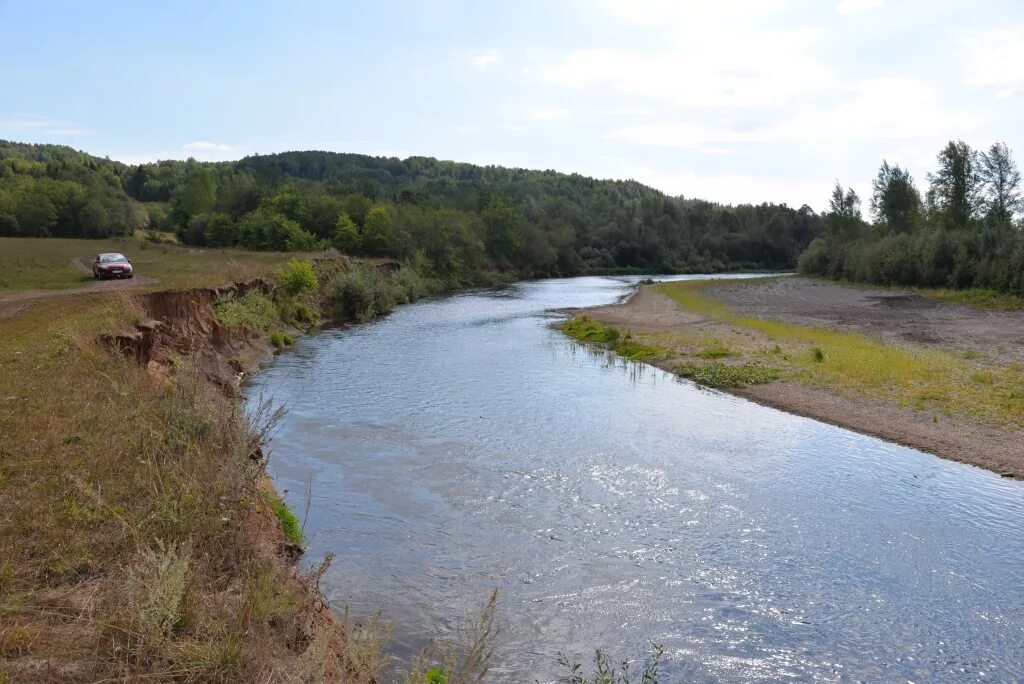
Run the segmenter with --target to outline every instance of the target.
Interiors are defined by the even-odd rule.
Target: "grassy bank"
[[[4,379],[0,400],[0,591],[0,681],[67,680],[247,681],[299,671],[321,672],[330,666],[330,654],[340,652],[340,631],[316,628],[324,619],[316,607],[317,596],[303,577],[294,575],[283,544],[298,535],[285,524],[287,506],[262,494],[264,472],[258,449],[269,414],[251,421],[212,378],[212,358],[222,352],[211,339],[199,340],[213,321],[174,321],[195,343],[169,336],[165,353],[146,367],[100,342],[105,333],[128,330],[151,315],[144,301],[120,292],[40,300],[20,315],[0,321],[0,374]],[[264,331],[242,321],[228,323],[221,334],[239,368],[250,367],[265,353],[267,330],[292,325],[275,305]],[[284,261],[282,255],[261,255],[266,266]],[[65,254],[80,252],[77,244],[64,244]],[[213,267],[218,254],[208,254],[205,263]]]

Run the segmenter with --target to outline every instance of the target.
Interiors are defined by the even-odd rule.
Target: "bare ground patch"
[[[978,354],[998,363],[1024,362],[1024,310],[1010,311],[984,310],[958,304],[936,301],[916,294],[863,289],[804,278],[783,278],[759,283],[727,283],[708,287],[705,294],[733,307],[739,312],[755,317],[834,329],[866,335],[892,345],[911,348],[923,346],[960,354]]]

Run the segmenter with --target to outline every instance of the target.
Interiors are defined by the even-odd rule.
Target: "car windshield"
[[[100,255],[99,262],[105,264],[105,263],[126,262],[127,258],[120,254],[105,254]]]

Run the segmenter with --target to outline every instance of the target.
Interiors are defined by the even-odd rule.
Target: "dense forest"
[[[854,281],[891,285],[987,289],[1024,295],[1024,232],[1017,218],[1022,208],[1021,177],[1010,150],[1004,143],[996,143],[984,151],[978,152],[962,141],[950,141],[938,154],[936,172],[927,174],[928,188],[923,197],[908,170],[883,162],[874,181],[870,203],[872,222],[863,220],[858,194],[837,184],[824,217],[825,230],[799,259],[799,270],[804,273]]]
[[[525,276],[637,271],[705,271],[794,268],[799,254],[822,232],[822,219],[807,206],[798,209],[772,204],[731,206],[669,196],[634,181],[597,180],[574,174],[464,164],[420,157],[401,159],[325,152],[292,152],[246,158],[236,162],[204,163],[188,160],[129,166],[58,146],[0,142],[0,235],[90,237],[126,235],[141,227],[174,231],[184,243],[200,246],[237,246],[257,250],[309,250],[332,247],[349,254],[427,260],[437,276],[452,282],[469,282],[476,273],[507,270]]]

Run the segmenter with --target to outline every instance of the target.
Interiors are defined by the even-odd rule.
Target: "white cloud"
[[[709,40],[704,36],[686,41],[686,50],[652,53],[611,49],[590,49],[571,52],[559,62],[539,69],[540,78],[555,85],[579,89],[590,87],[616,90],[627,95],[668,101],[682,107],[737,107],[756,108],[784,106],[796,95],[813,91],[828,83],[830,75],[825,66],[809,56],[809,49],[818,39],[815,31],[794,29],[747,33],[727,38]]]
[[[609,137],[645,146],[656,147],[711,150],[716,146],[787,141],[837,141],[846,145],[851,141],[941,139],[964,136],[983,127],[985,118],[973,112],[940,105],[936,93],[924,83],[909,78],[886,78],[861,81],[848,89],[846,98],[830,108],[802,109],[790,117],[775,122],[755,123],[742,122],[705,124],[698,121],[682,120],[628,126],[609,132]]]
[[[238,159],[244,156],[241,149],[227,144],[203,140],[186,143],[180,149],[188,155],[202,161],[225,161]],[[180,157],[181,154],[163,158],[169,158]]]
[[[0,131],[8,130],[14,132],[15,136],[29,131],[33,136],[74,137],[94,135],[94,131],[73,125],[65,121],[58,121],[41,117],[26,116],[12,119],[0,119]]]
[[[836,5],[836,11],[841,14],[848,15],[856,14],[880,7],[885,4],[884,0],[843,0]]]
[[[540,108],[529,111],[527,115],[530,119],[538,121],[544,121],[563,120],[569,117],[570,113],[569,110],[561,107],[551,107],[547,108]]]
[[[616,22],[623,22],[641,27],[677,27],[688,25],[714,26],[723,20],[735,26],[745,21],[779,12],[792,5],[792,0],[718,0],[714,3],[703,0],[601,0],[596,6]],[[592,13],[594,4],[589,1],[581,3],[583,9]]]
[[[479,53],[473,56],[470,61],[473,66],[479,69],[483,69],[495,63],[499,60],[499,51],[496,49],[491,49]]]
[[[229,151],[232,149],[229,145],[207,141],[196,141],[187,143],[182,146],[182,149],[189,151]]]
[[[94,134],[94,131],[82,128],[55,128],[47,131],[50,135],[66,137],[90,136]]]
[[[625,159],[605,158],[604,161],[608,168],[604,175],[620,178],[630,178],[655,187],[669,194],[730,204],[771,202],[785,203],[798,208],[804,203],[812,203],[816,200],[825,201],[834,183],[831,179],[786,178],[778,176],[764,177],[738,173],[714,174],[700,173],[692,169],[675,170],[666,172]]]
[[[963,32],[958,35],[960,54],[968,71],[967,76],[969,84],[984,86],[1012,86],[1024,82],[1024,27],[1020,26],[1009,28]],[[1000,95],[1008,91],[1004,89]]]

